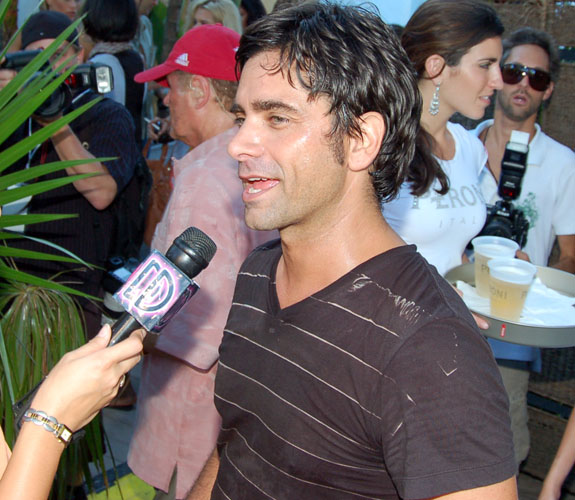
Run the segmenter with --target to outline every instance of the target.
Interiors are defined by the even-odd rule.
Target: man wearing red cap
[[[163,492],[168,492],[167,498],[183,498],[193,483],[214,447],[221,423],[213,402],[213,385],[220,341],[232,298],[236,275],[242,261],[258,243],[269,239],[269,233],[259,233],[248,229],[243,220],[242,186],[237,176],[237,164],[227,153],[228,144],[235,134],[234,117],[229,111],[236,92],[235,53],[239,44],[239,34],[220,25],[203,25],[188,31],[175,45],[166,62],[135,76],[138,82],[155,81],[170,88],[164,102],[170,108],[171,124],[170,134],[194,149],[173,165],[174,189],[162,220],[157,227],[151,246],[164,252],[183,230],[193,225],[207,233],[217,244],[218,250],[210,265],[198,279],[202,290],[163,331],[150,354],[145,356],[138,402],[138,417],[128,459],[129,465],[136,475]]]

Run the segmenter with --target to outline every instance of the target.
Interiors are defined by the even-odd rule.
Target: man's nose
[[[241,127],[238,128],[236,134],[228,146],[228,152],[235,160],[242,161],[250,157],[257,157],[261,156],[263,149],[262,140],[255,127],[250,127],[245,120]]]

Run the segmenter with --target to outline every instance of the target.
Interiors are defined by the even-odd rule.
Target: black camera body
[[[521,192],[521,187],[527,164],[529,134],[512,130],[511,139],[506,146],[501,166],[501,173],[498,188],[498,194],[502,198],[493,205],[487,205],[487,219],[480,235],[487,235],[498,236],[514,240],[521,248],[526,244],[529,227],[529,223],[522,210],[514,206],[512,201],[518,198]]]
[[[34,114],[43,118],[49,119],[61,113],[71,104],[73,91],[90,89],[99,94],[104,94],[113,90],[113,75],[110,67],[101,63],[86,63],[78,65],[66,79],[62,85],[36,110]],[[12,69],[19,72],[22,69],[40,53],[40,50],[26,50],[7,54],[5,60],[0,68],[5,69]],[[31,81],[39,75],[36,74],[31,77]]]
[[[510,201],[502,200],[498,200],[495,204],[487,206],[487,217],[485,225],[480,234],[485,235],[498,236],[514,240],[522,249],[527,240],[527,233],[529,229],[529,223],[522,210],[515,207]]]

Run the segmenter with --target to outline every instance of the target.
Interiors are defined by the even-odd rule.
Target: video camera
[[[506,146],[501,166],[501,173],[498,188],[498,194],[502,199],[497,201],[494,205],[487,205],[487,220],[479,235],[488,235],[499,236],[516,241],[521,248],[526,244],[529,227],[529,223],[522,210],[514,206],[512,201],[519,197],[523,179],[527,165],[529,133],[512,131],[510,139]]]
[[[101,63],[86,63],[78,65],[66,79],[62,85],[36,110],[34,114],[43,118],[49,119],[63,112],[70,104],[72,100],[72,91],[78,89],[82,90],[86,89],[90,89],[99,94],[109,93],[113,88],[113,75],[110,67]],[[19,72],[22,69],[40,53],[40,50],[25,50],[6,54],[4,62],[0,65],[0,69],[12,69]],[[38,72],[31,77],[31,81],[39,75]]]

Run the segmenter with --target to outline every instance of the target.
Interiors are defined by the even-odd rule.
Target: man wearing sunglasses
[[[480,185],[487,204],[493,204],[498,198],[497,189],[505,147],[513,130],[525,131],[530,135],[528,160],[520,196],[512,203],[522,211],[530,223],[526,246],[522,249],[532,263],[546,267],[556,235],[561,255],[554,267],[570,272],[575,272],[575,218],[573,214],[573,201],[575,197],[575,155],[570,149],[547,136],[536,122],[538,112],[550,99],[558,78],[560,62],[558,52],[554,41],[547,33],[530,28],[522,28],[512,33],[504,43],[501,72],[504,85],[497,93],[494,115],[494,119],[481,123],[476,130],[488,150],[488,162],[481,174]],[[519,464],[527,457],[529,450],[529,435],[526,397],[530,370],[538,370],[540,365],[540,354],[538,349],[489,339],[500,369],[509,398],[516,457]]]

